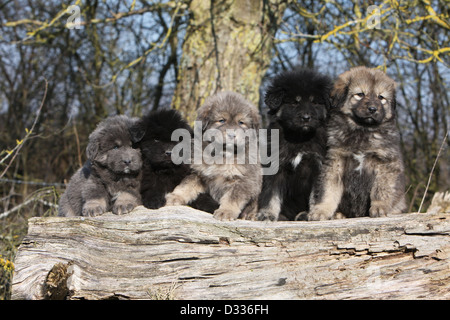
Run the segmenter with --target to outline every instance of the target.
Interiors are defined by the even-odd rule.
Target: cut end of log
[[[60,263],[55,264],[50,271],[47,276],[45,280],[44,287],[44,299],[49,300],[62,300],[69,296],[68,279],[72,275],[72,271],[69,267],[73,264],[70,262],[66,264]]]

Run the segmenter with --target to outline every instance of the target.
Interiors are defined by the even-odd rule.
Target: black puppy
[[[269,144],[279,143],[279,169],[276,174],[263,176],[263,185],[259,200],[258,220],[294,220],[300,212],[308,211],[310,194],[314,183],[317,179],[326,153],[326,120],[328,111],[330,107],[330,91],[332,87],[332,82],[328,77],[308,69],[297,68],[291,71],[286,71],[275,77],[265,95],[265,102],[269,109],[270,123],[268,129]],[[271,138],[271,129],[279,129],[279,142]],[[300,219],[306,219],[306,215],[299,215]],[[270,150],[276,149],[271,146]]]
[[[144,206],[151,209],[156,209],[164,206],[166,202],[165,195],[173,190],[190,172],[190,166],[184,163],[178,164],[173,163],[171,155],[173,147],[180,142],[171,140],[172,134],[176,129],[182,129],[187,130],[192,138],[193,134],[192,129],[177,110],[169,109],[163,109],[151,112],[140,120],[131,129],[135,146],[141,150],[143,162],[141,188],[142,201]],[[192,207],[209,212],[213,212],[218,206],[213,199],[206,195],[202,195],[196,202],[190,204]]]

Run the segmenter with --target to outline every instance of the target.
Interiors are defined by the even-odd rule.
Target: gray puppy
[[[141,204],[140,187],[142,161],[140,150],[132,148],[132,138],[129,128],[134,124],[134,120],[124,115],[108,117],[100,123],[90,135],[86,151],[88,160],[72,177],[65,192],[60,199],[58,216],[96,216],[106,212],[111,211],[116,214],[126,214]]]

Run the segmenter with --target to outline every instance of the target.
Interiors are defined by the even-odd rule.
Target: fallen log
[[[122,217],[109,213],[93,218],[76,217],[70,218],[59,217],[33,218],[29,220],[29,230],[16,255],[11,299],[450,299],[450,217],[449,213],[407,214],[378,218],[364,218],[311,222],[261,222],[240,220],[228,222],[218,221],[209,214],[187,207],[166,207],[155,211],[140,207]]]

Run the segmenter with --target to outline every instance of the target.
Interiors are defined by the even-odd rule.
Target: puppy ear
[[[324,104],[325,108],[318,108],[318,109],[320,113],[321,111],[320,116],[322,119],[327,119],[330,111],[332,107],[331,102],[331,98],[329,94],[324,94],[323,97],[323,106]]]
[[[345,102],[348,93],[350,80],[348,75],[349,74],[345,73],[338,77],[338,78],[335,83],[331,92],[331,108],[340,108]]]
[[[394,91],[393,96],[391,103],[391,106],[393,111],[396,111],[397,105],[395,93]]]
[[[324,94],[323,98],[324,104],[326,108],[327,112],[328,111],[332,108],[332,98],[331,100],[330,94],[326,93],[328,94]]]
[[[279,87],[272,87],[274,86],[270,87],[266,93],[264,103],[269,107],[269,111],[268,113],[272,115],[278,112],[279,109],[282,103],[285,94],[284,90]]]
[[[141,120],[139,120],[135,122],[135,124],[130,127],[129,130],[132,143],[136,143],[140,142],[143,138],[146,132],[146,127],[143,121]]]
[[[197,110],[197,121],[201,121],[202,125],[202,132],[206,130],[208,128],[209,124],[210,114],[212,107],[211,105],[204,105]]]
[[[202,120],[202,132],[206,131],[209,125],[209,122],[207,118],[203,119]]]
[[[100,152],[100,148],[99,141],[96,135],[94,137],[91,133],[91,135],[89,138],[89,142],[86,149],[87,157],[87,159],[91,161],[91,162],[95,162],[99,163],[103,165],[106,165],[107,158],[107,154],[105,153]]]
[[[87,159],[92,161],[93,160],[95,159],[98,153],[99,149],[98,141],[95,139],[93,139],[92,134],[89,138],[89,140],[86,150]]]
[[[251,113],[252,126],[251,128],[256,130],[257,132],[260,128],[261,124],[261,118],[258,111],[255,110],[255,111]]]

